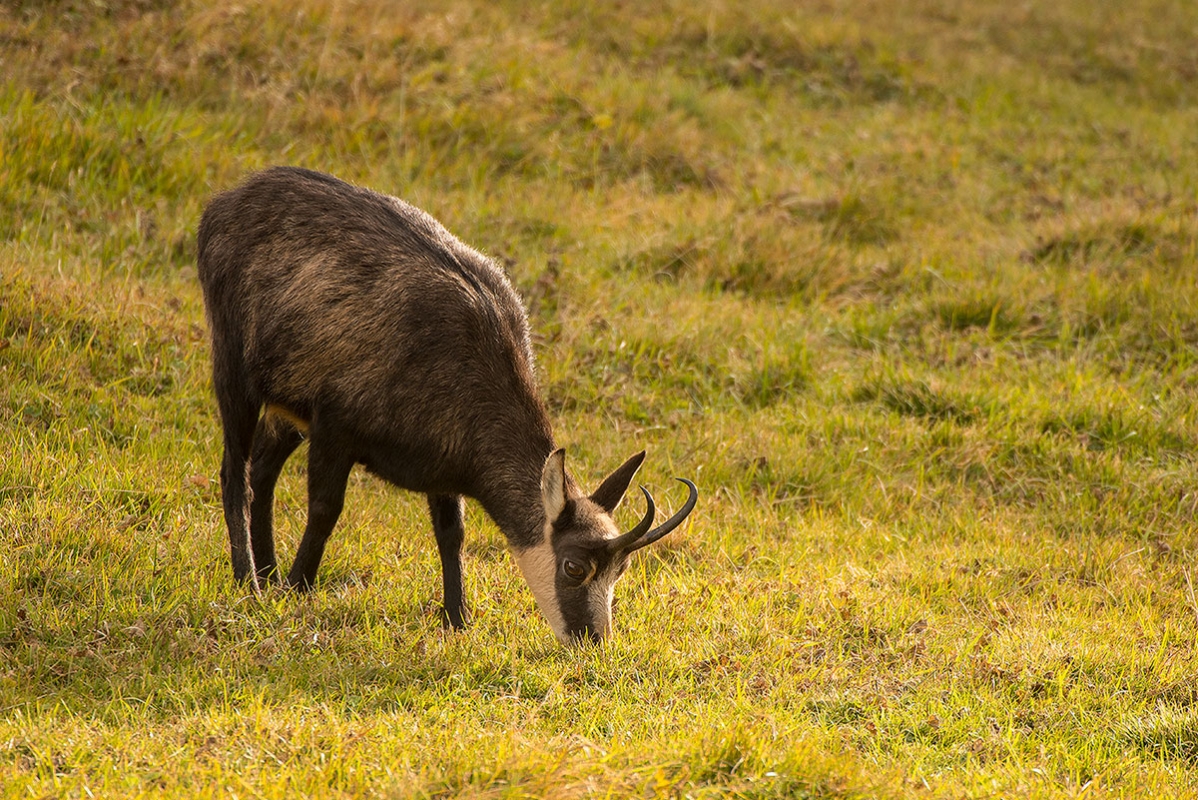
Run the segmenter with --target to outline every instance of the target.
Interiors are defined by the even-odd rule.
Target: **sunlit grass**
[[[1198,217],[1195,7],[1181,2],[1028,6],[931,0],[910,5],[857,0],[830,9],[759,0],[735,5],[672,3],[657,12],[602,4],[271,2],[230,6],[153,0],[57,1],[0,8],[0,630],[0,796],[287,796],[1189,797],[1198,792],[1194,711],[1198,602],[1194,587]],[[219,436],[194,259],[194,228],[208,196],[275,162],[319,168],[414,201],[505,265],[529,304],[544,396],[579,480],[589,487],[635,450],[650,450],[641,478],[667,508],[680,502],[675,474],[695,478],[703,498],[690,524],[638,559],[617,591],[617,636],[601,650],[558,647],[487,517],[470,505],[466,555],[473,628],[454,636],[439,628],[439,572],[424,502],[356,472],[315,593],[248,595],[231,580],[218,491]],[[290,559],[305,518],[303,450],[280,480],[276,514],[282,559]]]

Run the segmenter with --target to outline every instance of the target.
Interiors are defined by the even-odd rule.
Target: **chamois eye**
[[[563,571],[567,577],[573,580],[583,580],[586,576],[587,572],[584,566],[576,562],[569,560],[563,561]]]

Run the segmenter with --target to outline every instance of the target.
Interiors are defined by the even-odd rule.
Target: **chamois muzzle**
[[[655,503],[650,493],[641,485],[641,490],[645,496],[647,504],[647,510],[643,518],[635,527],[618,537],[609,541],[607,546],[610,553],[624,551],[630,553],[656,542],[681,524],[691,512],[697,503],[698,491],[694,483],[684,478],[676,478],[689,487],[689,496],[686,502],[676,513],[659,526],[650,530],[655,514]]]

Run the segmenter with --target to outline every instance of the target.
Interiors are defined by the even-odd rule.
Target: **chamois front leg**
[[[464,537],[463,501],[460,495],[429,495],[428,500],[442,568],[444,601],[442,616],[443,626],[454,629],[463,629],[469,621],[469,612],[465,605],[461,553]]]

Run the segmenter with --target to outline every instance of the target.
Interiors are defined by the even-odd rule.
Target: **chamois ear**
[[[614,513],[621,501],[632,479],[638,470],[646,456],[646,452],[642,451],[633,456],[606,478],[589,498],[606,511],[609,515]]]
[[[547,458],[543,468],[541,479],[541,488],[545,517],[548,522],[552,522],[557,519],[564,509],[567,497],[565,467],[564,468],[565,448],[559,448]]]

